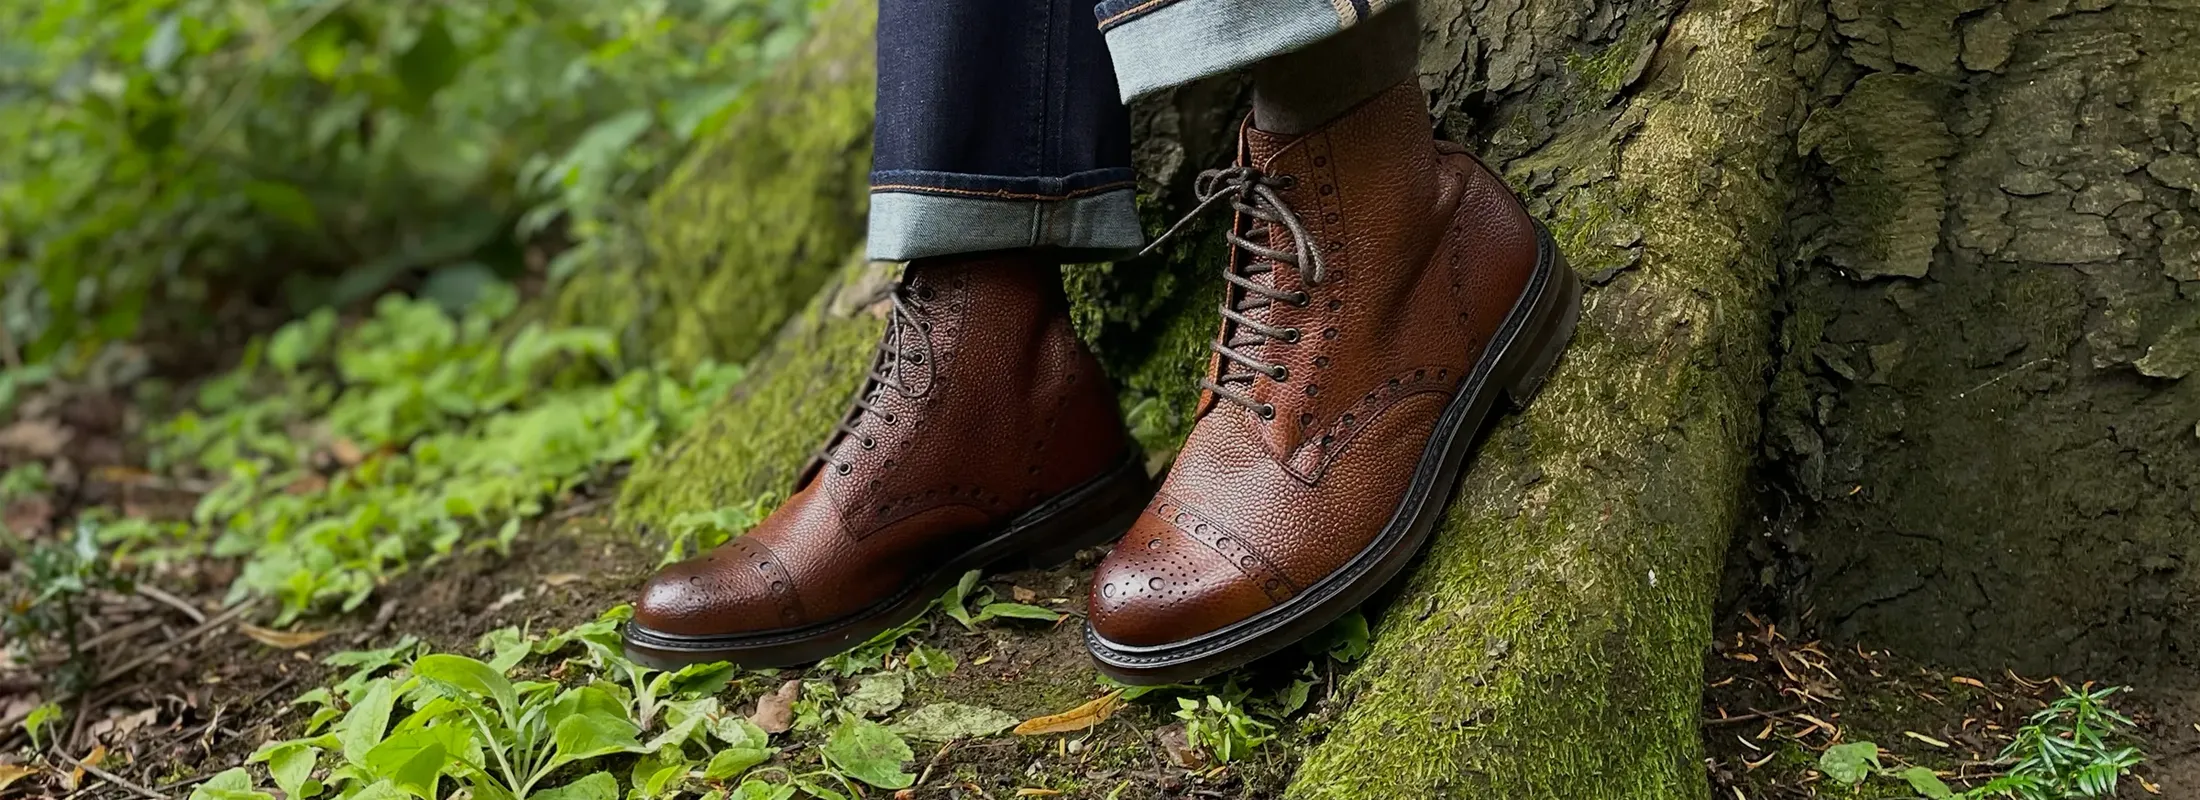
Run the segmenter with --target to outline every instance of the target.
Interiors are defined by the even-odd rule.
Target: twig
[[[1779,717],[1800,710],[1805,707],[1802,703],[1771,711],[1753,711],[1747,714],[1721,718],[1704,718],[1701,724],[1708,726],[1735,724],[1757,720]]]
[[[258,598],[253,598],[241,602],[213,618],[157,646],[135,659],[102,673],[97,680],[97,684],[104,684],[162,656],[179,645],[196,640],[231,623],[258,604]]]
[[[205,614],[184,600],[160,588],[147,584],[141,584],[136,587],[136,594],[156,601],[175,609],[191,619],[196,624],[204,624],[206,620]]]
[[[126,638],[160,626],[163,620],[159,617],[148,616],[133,622],[113,628],[87,639],[78,645],[81,650],[91,650],[110,641]]]
[[[947,743],[943,744],[928,763],[913,786],[924,786],[936,766],[955,744],[956,740],[950,739]]]
[[[154,800],[169,800],[166,796],[148,788],[100,768],[80,761],[57,748],[49,752],[74,766],[113,784]]]

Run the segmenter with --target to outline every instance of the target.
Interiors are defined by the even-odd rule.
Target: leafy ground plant
[[[526,325],[509,334],[504,328],[517,303],[511,291],[493,285],[467,313],[454,316],[433,302],[391,296],[377,304],[374,316],[339,334],[333,314],[325,311],[286,326],[250,352],[237,370],[200,388],[195,409],[178,416],[157,432],[159,467],[215,475],[221,486],[201,499],[192,520],[214,538],[214,554],[246,559],[231,595],[272,594],[282,599],[282,623],[322,602],[355,608],[382,578],[420,556],[446,554],[465,539],[502,547],[556,498],[684,428],[741,374],[738,368],[706,365],[683,377],[623,367],[615,336],[609,330]]]
[[[780,752],[764,729],[723,707],[718,695],[737,675],[729,664],[704,664],[669,672],[642,667],[622,657],[616,628],[631,614],[623,605],[589,623],[546,637],[531,637],[512,627],[487,634],[478,647],[487,660],[449,653],[424,654],[409,640],[383,650],[337,654],[328,662],[353,668],[339,684],[307,693],[296,703],[314,709],[302,737],[263,745],[247,762],[265,765],[267,780],[287,798],[437,798],[453,787],[487,800],[581,800],[664,797],[691,792],[714,798],[848,797],[859,783],[885,789],[907,788],[916,778],[900,768],[914,757],[900,734],[853,711],[828,710],[837,719],[813,769],[770,764]],[[264,797],[252,769],[238,767],[219,774],[193,795],[204,800]],[[545,660],[559,662],[538,673],[554,680],[514,679],[514,671]]]
[[[1882,767],[1876,743],[1860,742],[1832,747],[1821,756],[1820,769],[1834,782],[1854,786],[1875,775],[1901,779],[1920,795],[1931,800],[1988,800],[1995,797],[2022,800],[2071,800],[2114,796],[2120,780],[2144,760],[2144,753],[2130,744],[2134,721],[2109,707],[2106,701],[2125,687],[2092,688],[2088,687],[2065,689],[2065,695],[2033,715],[1996,760],[2008,766],[2003,774],[1967,791],[1955,792],[1929,768],[1916,766],[1897,771]]]
[[[24,361],[38,363],[72,345],[126,338],[151,306],[189,316],[211,305],[218,279],[279,278],[286,300],[301,308],[368,299],[405,276],[423,276],[431,286],[468,284],[484,273],[508,275],[524,267],[523,244],[549,237],[577,245],[553,251],[554,269],[571,269],[684,152],[742,102],[748,83],[801,39],[809,0],[712,0],[610,4],[568,0],[491,0],[463,3],[363,0],[238,3],[221,0],[0,0],[0,281],[8,327]]]

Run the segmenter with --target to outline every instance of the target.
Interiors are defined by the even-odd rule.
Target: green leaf
[[[58,703],[48,702],[35,707],[19,724],[28,735],[35,750],[43,748],[41,737],[43,729],[62,719],[64,712]]]
[[[155,72],[163,71],[173,64],[182,51],[183,43],[180,27],[180,17],[172,14],[165,16],[147,40],[142,53],[142,63],[147,70]]]
[[[643,753],[656,753],[669,747],[672,752],[677,752],[679,748],[698,735],[707,719],[691,715],[672,725],[644,745],[642,749]]]
[[[672,697],[684,695],[703,695],[714,694],[727,685],[737,673],[737,667],[727,662],[710,662],[690,665],[659,679],[664,682],[657,694],[661,697]]]
[[[1317,684],[1312,680],[1294,680],[1294,681],[1278,692],[1276,703],[1276,712],[1278,717],[1288,717],[1303,708],[1308,701],[1312,687]]]
[[[445,766],[453,760],[453,754],[444,745],[442,732],[436,728],[421,728],[392,736],[369,751],[361,765],[370,777],[384,780],[408,794],[424,799],[433,798],[437,781]]]
[[[638,739],[639,729],[626,719],[598,713],[587,713],[566,717],[556,722],[552,738],[557,753],[550,763],[551,768],[578,761],[623,752],[639,752],[643,749]]]
[[[909,787],[917,776],[901,771],[901,765],[914,758],[914,754],[901,737],[882,725],[858,718],[850,718],[835,730],[821,751],[826,760],[851,778],[881,789],[896,790]]]
[[[791,785],[774,784],[758,780],[749,780],[741,783],[724,800],[789,800],[797,789]]]
[[[319,794],[321,787],[310,779],[311,773],[317,762],[320,749],[300,742],[285,742],[264,751],[270,774],[279,789],[289,798],[309,798]],[[252,761],[260,760],[262,753],[255,753]]]
[[[1845,785],[1856,786],[1880,767],[1877,744],[1870,742],[1856,742],[1828,748],[1820,757],[1819,768],[1830,779]]]
[[[630,777],[632,787],[631,800],[649,800],[665,796],[669,789],[676,789],[689,772],[690,763],[677,750],[645,756],[637,760]]]
[[[956,668],[957,663],[953,655],[945,651],[922,644],[918,644],[912,648],[907,656],[907,661],[912,670],[929,677],[937,678],[952,674]]]
[[[770,751],[761,748],[749,747],[731,747],[717,752],[708,763],[705,769],[705,778],[712,780],[730,780],[757,765],[766,762],[771,756]]]
[[[923,741],[944,742],[961,738],[978,738],[994,735],[1014,727],[1020,722],[1019,718],[1006,712],[991,708],[954,702],[940,702],[918,708],[890,727],[904,737]]]
[[[367,686],[365,695],[345,714],[336,731],[346,761],[364,767],[366,754],[382,740],[397,693],[397,681],[389,678],[375,680]]]
[[[1011,602],[996,602],[985,605],[980,611],[977,618],[981,621],[996,618],[1008,618],[1034,620],[1053,622],[1059,620],[1060,614],[1052,610],[1038,606]]]
[[[439,653],[420,657],[412,666],[413,673],[450,695],[460,698],[468,697],[493,701],[506,725],[516,727],[518,700],[511,684],[498,669],[466,656]]]
[[[273,800],[273,795],[253,789],[249,772],[243,767],[234,767],[217,774],[194,789],[189,800]]]
[[[615,778],[610,772],[601,771],[592,773],[564,786],[529,793],[530,800],[618,800],[618,786]]]
[[[521,632],[517,626],[508,626],[486,633],[477,644],[477,650],[493,654],[487,666],[501,674],[506,674],[533,651],[534,641]]]
[[[1900,775],[1913,789],[1929,800],[1943,800],[1954,796],[1953,790],[1941,781],[1931,769],[1919,766],[1913,766],[1903,771]]]
[[[955,586],[948,591],[940,601],[943,611],[968,629],[974,628],[975,624],[966,607],[967,600],[972,590],[979,584],[981,573],[977,570],[971,570],[963,575]]]
[[[860,679],[857,688],[842,699],[842,707],[846,712],[862,717],[879,717],[898,708],[903,704],[906,684],[902,676],[897,673],[880,673],[866,676]]]
[[[730,747],[742,747],[760,749],[768,747],[769,734],[755,724],[743,717],[728,715],[713,722],[710,728],[712,735]]]
[[[321,230],[322,224],[313,202],[301,189],[289,183],[266,181],[251,181],[242,186],[242,193],[260,212],[289,224],[303,232],[311,233]]]
[[[465,58],[452,37],[442,17],[439,13],[423,27],[410,47],[396,59],[395,70],[415,109],[425,108],[428,101],[456,78],[463,66]]]
[[[1366,617],[1357,610],[1338,619],[1308,641],[1318,652],[1325,652],[1332,658],[1341,663],[1353,663],[1365,657],[1371,650],[1371,635]]]
[[[344,800],[403,800],[406,793],[388,781],[378,781],[367,786],[357,793],[352,795]]]

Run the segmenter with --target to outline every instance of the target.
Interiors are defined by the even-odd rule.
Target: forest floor
[[[0,797],[181,797],[264,748],[323,722],[300,697],[343,680],[363,652],[487,654],[496,631],[516,627],[530,635],[582,627],[625,601],[662,559],[666,543],[617,526],[611,512],[620,469],[568,488],[512,537],[509,549],[467,548],[419,561],[376,586],[365,602],[347,613],[314,612],[279,627],[272,597],[228,597],[240,559],[204,554],[158,561],[126,583],[86,589],[72,608],[71,636],[16,637],[0,654]],[[1198,686],[1176,687],[1120,704],[1090,667],[1079,637],[1084,591],[1097,550],[1061,567],[990,575],[969,591],[1049,610],[1055,620],[1003,619],[964,625],[937,610],[872,664],[737,674],[713,695],[732,715],[754,720],[779,713],[888,718],[926,707],[976,708],[1004,721],[977,734],[911,743],[908,788],[894,791],[841,782],[855,796],[906,798],[1269,798],[1279,796],[1297,758],[1336,711],[1331,692],[1354,656],[1349,635]],[[1908,766],[1926,766],[1959,791],[1998,772],[1995,757],[2032,715],[2065,692],[2059,678],[1933,668],[1863,645],[1824,644],[1736,609],[1719,620],[1717,645],[1706,655],[1705,762],[1715,798],[1743,800],[1919,796],[1893,774]],[[18,406],[47,411],[0,430],[11,468],[34,459],[51,478],[49,490],[10,496],[7,527],[33,544],[63,542],[79,520],[186,517],[215,486],[149,472],[129,403],[94,391],[53,389],[64,394]],[[2171,681],[2139,686],[2115,704],[2136,718],[2151,759],[2123,783],[2117,797],[2200,797],[2200,694]],[[1245,720],[1249,752],[1216,759],[1215,740],[1192,741],[1178,707],[1216,694],[1252,715],[1201,717],[1206,722]],[[1832,780],[1819,767],[1829,747],[1875,741],[1884,771],[1852,788]],[[798,728],[777,740],[772,765],[839,768],[815,733]],[[1082,708],[1090,727],[1027,737],[1005,732],[1009,720],[1032,720]],[[545,668],[528,674],[562,681],[578,659],[553,650]],[[648,760],[613,755],[607,771],[638,780]],[[872,691],[879,675],[894,687],[884,702]],[[53,722],[27,721],[42,709],[62,712]],[[704,780],[689,795],[731,787]]]

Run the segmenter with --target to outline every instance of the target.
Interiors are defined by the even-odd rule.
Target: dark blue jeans
[[[1094,0],[880,0],[878,27],[878,92],[869,248],[873,259],[896,260],[1028,247],[1111,252],[1143,244],[1135,208],[1126,101],[1140,94],[1240,68],[1331,35],[1392,4],[1395,0],[1106,0],[1095,7]]]

